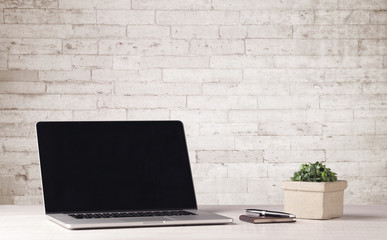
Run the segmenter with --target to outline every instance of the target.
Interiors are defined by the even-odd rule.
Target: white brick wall
[[[383,0],[292,0],[286,1],[256,0],[30,0],[0,2],[0,204],[42,203],[35,134],[35,122],[43,120],[112,120],[179,119],[185,123],[190,157],[199,204],[282,204],[281,181],[288,179],[301,163],[322,161],[338,173],[340,179],[349,180],[349,186],[345,194],[345,202],[351,204],[385,203],[387,169],[387,2]]]

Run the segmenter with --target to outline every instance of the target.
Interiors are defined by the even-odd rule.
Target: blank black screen
[[[39,122],[37,126],[38,142],[43,185],[46,213],[88,211],[137,210],[166,209],[193,209],[197,208],[183,125],[178,121],[123,121],[119,122]]]

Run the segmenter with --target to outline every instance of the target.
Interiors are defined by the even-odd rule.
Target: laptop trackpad
[[[150,222],[159,222],[163,223],[164,221],[169,220],[163,217],[133,217],[131,218],[122,218],[127,222],[145,222],[143,223]]]

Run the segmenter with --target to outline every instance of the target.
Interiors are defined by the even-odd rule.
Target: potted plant
[[[329,219],[339,217],[343,215],[343,205],[344,191],[347,186],[347,181],[343,180],[337,180],[336,173],[332,171],[323,164],[319,162],[313,164],[311,163],[302,164],[299,171],[294,173],[294,177],[291,177],[291,181],[284,181],[281,186],[284,191],[284,211],[294,214],[299,218],[314,219]]]

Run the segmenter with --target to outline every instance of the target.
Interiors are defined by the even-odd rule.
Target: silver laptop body
[[[78,229],[120,227],[162,226],[172,225],[221,224],[233,222],[231,218],[204,211],[198,210],[195,195],[183,125],[180,121],[121,121],[85,122],[40,122],[36,124],[45,211],[49,219],[69,229]]]

